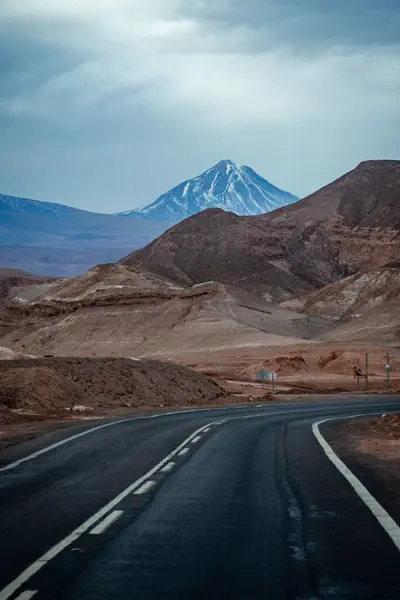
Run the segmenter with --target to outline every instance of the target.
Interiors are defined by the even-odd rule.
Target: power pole
[[[365,378],[366,380],[365,389],[368,390],[368,357],[368,353],[366,353],[365,358]]]

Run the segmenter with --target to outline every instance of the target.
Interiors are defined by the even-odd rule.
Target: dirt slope
[[[219,386],[202,375],[180,366],[153,361],[135,361],[127,359],[101,359],[56,358],[6,361],[0,361],[0,420],[6,421],[14,416],[42,414],[48,416],[52,414],[65,415],[67,410],[77,405],[83,405],[92,409],[99,408],[104,409],[122,406],[138,407],[183,406],[209,404],[223,399],[224,393]]]

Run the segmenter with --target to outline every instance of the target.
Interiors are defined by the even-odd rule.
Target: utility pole
[[[365,385],[365,389],[368,390],[368,357],[368,353],[366,353],[365,358],[365,377],[366,381]]]

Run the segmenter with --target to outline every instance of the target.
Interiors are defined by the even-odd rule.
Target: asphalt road
[[[367,399],[258,406],[188,412],[106,423],[88,423],[54,432],[0,452],[0,600],[150,599],[185,600],[209,599],[272,600],[358,599],[379,600],[400,598],[400,555],[398,546],[335,465],[328,458],[312,430],[313,422],[330,417],[400,410],[400,398],[381,396]]]

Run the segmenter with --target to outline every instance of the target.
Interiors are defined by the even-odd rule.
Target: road
[[[312,424],[326,418],[400,410],[400,398],[382,396],[359,400],[274,404],[175,413],[124,420],[120,422],[85,423],[54,432],[0,452],[0,600],[42,600],[169,599],[173,600],[228,599],[233,600],[400,599],[400,547],[394,542],[398,527],[392,524],[389,533],[325,453],[313,431]],[[318,430],[324,434],[324,423]]]

